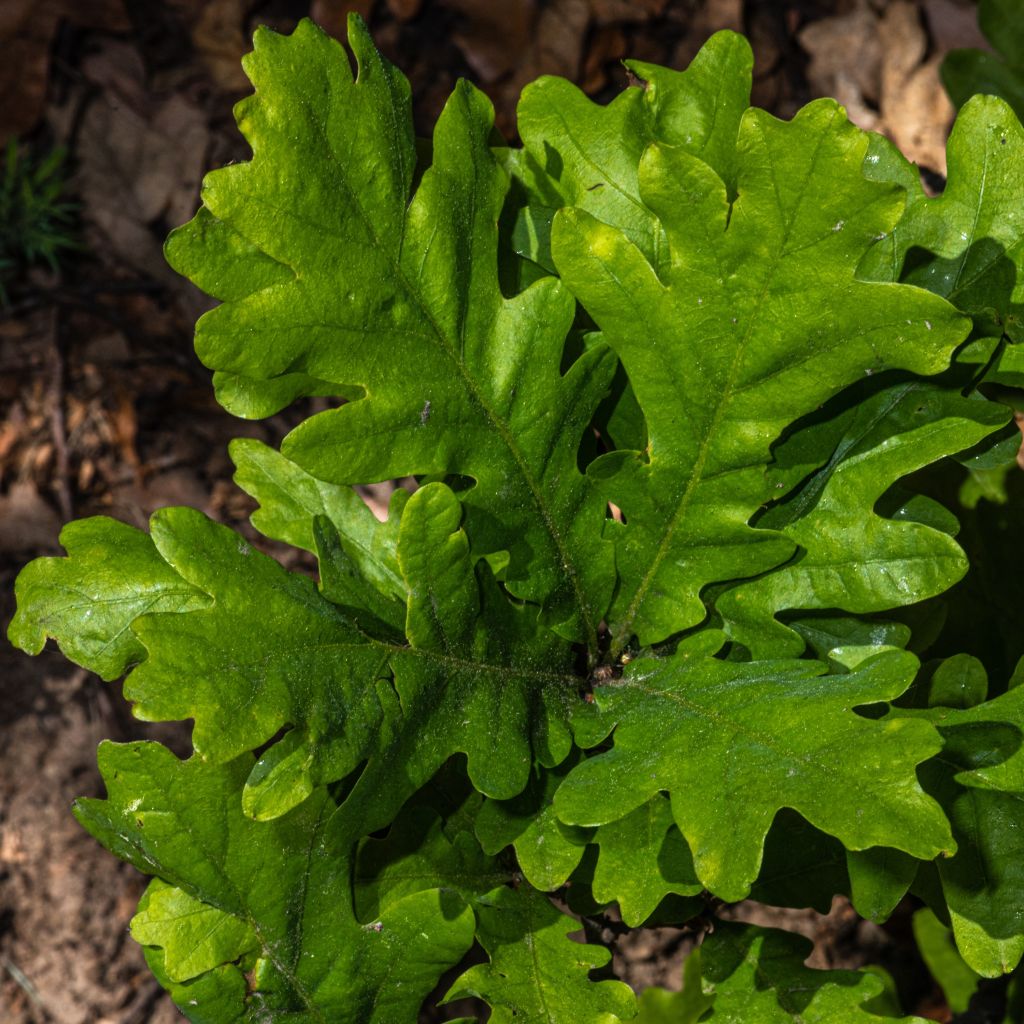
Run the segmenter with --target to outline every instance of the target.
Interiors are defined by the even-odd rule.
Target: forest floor
[[[241,435],[276,444],[309,407],[256,423],[235,420],[215,404],[208,375],[191,350],[192,325],[207,301],[162,261],[161,240],[195,211],[202,173],[248,154],[231,116],[232,103],[249,91],[239,63],[257,24],[288,32],[306,14],[340,35],[348,9],[364,14],[381,49],[411,78],[418,134],[426,135],[457,77],[466,76],[491,94],[502,133],[514,139],[516,100],[522,85],[541,74],[564,74],[602,102],[626,86],[623,56],[684,68],[710,33],[728,27],[747,33],[756,53],[754,103],[786,118],[816,95],[836,95],[859,125],[887,133],[920,166],[928,187],[942,189],[945,142],[953,112],[938,81],[937,62],[953,46],[983,46],[972,4],[958,0],[778,0],[262,0],[1,0],[0,143],[15,139],[30,162],[63,148],[67,198],[75,205],[69,248],[56,267],[0,268],[0,627],[11,615],[16,571],[33,556],[58,553],[59,526],[71,518],[104,513],[143,527],[154,508],[188,504],[241,530],[280,558],[284,551],[259,541],[246,520],[254,505],[232,483],[226,442]],[[180,751],[188,748],[186,726],[149,727],[132,719],[117,690],[48,651],[32,660],[0,642],[0,1018],[11,1024],[167,1024],[182,1019],[153,980],[126,929],[144,880],[97,846],[70,817],[72,798],[102,794],[94,751],[102,738],[158,737]],[[907,915],[899,913],[885,930],[861,922],[841,901],[828,916],[739,905],[735,915],[801,930],[815,940],[814,965],[843,967],[882,961],[903,979],[915,1013],[945,1021],[950,1013],[909,950]],[[638,989],[654,983],[678,987],[685,946],[675,933],[651,930],[618,945],[615,966]]]

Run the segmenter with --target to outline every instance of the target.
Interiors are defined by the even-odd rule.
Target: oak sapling
[[[522,148],[497,145],[490,102],[468,82],[458,83],[427,147],[414,144],[408,84],[353,17],[346,50],[307,20],[288,37],[260,29],[244,66],[256,90],[236,111],[254,158],[208,174],[198,215],[167,240],[169,263],[221,302],[196,327],[196,346],[228,411],[261,418],[311,394],[348,400],[299,424],[278,451],[249,439],[232,444],[237,483],[257,500],[256,529],[317,556],[318,581],[290,572],[191,508],[158,511],[146,533],[100,517],[65,527],[66,558],[35,560],[19,576],[11,641],[33,654],[52,636],[71,659],[111,681],[126,675],[125,696],[143,720],[193,719],[194,754],[184,762],[156,743],[103,744],[99,756],[108,796],[78,801],[76,817],[107,848],[153,877],[131,927],[155,974],[190,1021],[414,1022],[440,978],[479,946],[441,1001],[469,995],[491,1006],[491,1022],[874,1020],[900,1016],[877,973],[807,970],[800,938],[720,920],[689,963],[682,995],[635,995],[611,974],[595,920],[700,928],[728,901],[825,908],[840,894],[869,919],[883,921],[910,889],[947,923],[968,968],[990,978],[1014,968],[1024,952],[1022,688],[988,678],[975,658],[920,662],[929,644],[943,651],[939,600],[970,568],[934,475],[1008,467],[1014,456],[1007,395],[1021,381],[1006,272],[1024,253],[1023,130],[1006,103],[981,96],[964,105],[950,141],[947,193],[926,198],[915,171],[887,141],[856,129],[833,100],[816,100],[786,123],[749,106],[752,52],[740,35],[715,34],[685,72],[628,61],[635,85],[603,107],[560,78],[528,85],[518,109]],[[413,476],[378,523],[355,485]]]

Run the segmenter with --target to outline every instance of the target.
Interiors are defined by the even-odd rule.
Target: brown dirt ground
[[[159,245],[167,230],[192,214],[202,171],[247,155],[230,119],[231,103],[247,90],[237,64],[257,23],[288,31],[306,13],[337,33],[349,8],[366,15],[381,47],[412,78],[419,132],[426,134],[457,76],[466,75],[491,93],[505,134],[514,133],[514,103],[522,84],[542,73],[566,74],[602,101],[624,86],[623,56],[683,67],[710,32],[723,27],[745,30],[758,53],[754,101],[786,117],[815,94],[837,94],[862,125],[886,131],[936,176],[944,172],[942,145],[951,113],[936,80],[936,61],[949,46],[979,44],[971,4],[957,0],[743,2],[738,0],[352,0],[4,0],[0,5],[0,142],[15,137],[35,153],[66,146],[82,247],[55,272],[33,268],[9,284],[9,305],[0,314],[0,623],[10,619],[14,572],[32,556],[54,553],[61,521],[102,512],[141,526],[155,507],[186,503],[246,531],[251,503],[231,485],[226,441],[242,434],[274,442],[310,410],[300,409],[256,425],[231,419],[214,404],[207,376],[190,351],[191,325],[205,300],[164,266]],[[91,842],[70,816],[72,798],[101,793],[94,752],[101,738],[157,737],[181,749],[188,743],[184,726],[146,727],[130,718],[117,690],[48,651],[34,661],[0,643],[0,1020],[14,1024],[169,1024],[180,1017],[152,980],[126,928],[144,881]],[[791,914],[784,923],[817,939],[820,964],[854,966],[894,945],[885,933],[866,934],[841,903],[828,915]],[[686,944],[673,932],[650,930],[617,941],[615,968],[638,988],[655,983],[676,987]],[[949,1013],[925,993],[919,1011],[946,1020]]]

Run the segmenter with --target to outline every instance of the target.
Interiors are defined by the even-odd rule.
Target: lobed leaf
[[[197,217],[168,241],[168,259],[222,303],[197,325],[197,347],[230,411],[263,417],[308,394],[345,400],[294,429],[280,453],[249,439],[233,444],[237,482],[257,500],[256,528],[316,555],[320,579],[289,573],[192,509],[162,511],[145,534],[100,518],[66,528],[67,559],[38,560],[20,577],[12,641],[35,652],[52,636],[72,659],[116,679],[145,719],[193,719],[195,756],[184,763],[153,743],[101,748],[108,799],[79,802],[79,820],[114,852],[154,877],[132,925],[155,975],[194,1022],[406,1022],[475,941],[489,959],[457,973],[446,998],[484,998],[492,1020],[613,1024],[637,1012],[630,989],[608,978],[609,950],[568,938],[579,926],[544,891],[585,917],[617,904],[626,925],[686,920],[716,897],[822,908],[847,891],[862,914],[883,921],[910,886],[945,919],[971,968],[995,976],[1023,955],[1021,687],[988,700],[982,663],[965,656],[924,668],[903,647],[949,646],[933,601],[965,572],[956,517],[929,496],[923,470],[954,458],[973,474],[965,496],[1012,494],[1014,445],[1005,409],[977,390],[1020,387],[1017,174],[1024,134],[1005,103],[980,98],[965,105],[951,140],[947,192],[931,200],[895,149],[854,129],[831,101],[813,103],[787,124],[750,109],[751,48],[734,33],[717,34],[684,73],[629,61],[639,83],[605,108],[556,78],[529,86],[519,107],[523,151],[498,146],[489,101],[460,82],[426,146],[414,143],[407,81],[377,53],[357,17],[348,30],[354,59],[308,21],[287,38],[261,29],[245,66],[257,92],[236,109],[254,158],[210,173]],[[799,939],[721,921],[687,963],[684,993],[644,995],[639,1021],[862,1021],[897,1012],[889,989],[867,974],[807,971]],[[378,524],[354,486],[408,474],[417,478]],[[976,564],[984,518],[965,513],[966,546]]]
[[[599,827],[593,838],[600,851],[592,884],[594,897],[602,903],[617,902],[623,921],[631,927],[640,926],[656,909],[661,901],[670,894],[693,896],[700,894],[703,888],[694,871],[693,858],[688,845],[675,826],[669,801],[659,793],[622,818]]]
[[[591,834],[590,830],[566,825],[556,817],[553,798],[562,781],[580,759],[575,751],[555,769],[541,769],[535,772],[523,793],[509,801],[486,801],[475,819],[475,832],[484,850],[493,856],[509,845],[514,846],[518,865],[529,883],[543,891],[553,891],[563,885],[579,864]]]
[[[557,812],[564,822],[597,826],[622,817],[662,789],[670,794],[674,819],[691,848],[697,877],[709,890],[727,900],[744,899],[758,874],[764,839],[778,810],[788,806],[853,850],[888,844],[924,859],[955,849],[944,816],[915,780],[915,766],[939,750],[938,737],[929,729],[895,729],[852,713],[856,706],[892,700],[907,688],[916,661],[902,651],[878,655],[850,674],[823,676],[824,666],[809,661],[729,662],[711,657],[719,641],[705,632],[681,644],[678,653],[670,658],[641,657],[630,664],[621,683],[599,690],[596,698],[609,723],[616,726],[613,749],[589,758],[570,773],[554,799]]]
[[[371,638],[345,611],[323,598],[309,578],[288,573],[234,533],[190,509],[167,509],[152,518],[152,540],[111,521],[90,520],[89,547],[73,544],[69,559],[39,563],[11,637],[31,644],[49,629],[68,650],[91,652],[115,628],[125,650],[147,652],[126,683],[124,693],[144,720],[194,719],[193,744],[198,754],[220,763],[267,743],[285,726],[292,730],[259,759],[246,792],[246,808],[257,818],[275,817],[305,798],[317,784],[342,778],[373,753],[387,780],[363,785],[382,785],[373,814],[391,814],[459,748],[465,745],[472,777],[484,793],[509,798],[526,786],[533,752],[543,763],[557,764],[569,751],[568,709],[575,682],[556,668],[568,660],[568,646],[550,633],[539,634],[535,609],[516,608],[485,578],[480,602],[456,497],[440,483],[421,488],[405,506],[396,557],[406,578],[409,644]],[[131,595],[103,634],[97,635],[90,604],[67,605],[58,620],[48,610],[50,582],[36,592],[38,576],[103,581],[128,536],[148,558],[119,564],[116,591]],[[446,579],[437,560],[445,538],[452,553]],[[144,612],[167,597],[173,610]],[[387,769],[397,756],[406,768],[404,775]],[[363,819],[353,811],[353,829],[363,827]],[[181,612],[183,593],[192,602]]]
[[[953,390],[911,379],[891,386],[852,406],[844,417],[846,428],[838,439],[825,437],[826,461],[787,503],[768,511],[757,525],[775,528],[797,544],[798,556],[782,567],[727,590],[714,603],[729,636],[746,646],[755,658],[802,653],[804,640],[773,620],[783,610],[839,609],[858,613],[877,612],[913,603],[944,592],[967,572],[967,558],[949,533],[957,529],[955,518],[949,526],[940,518],[944,510],[917,498],[881,515],[876,510],[880,499],[898,480],[928,464],[974,445],[1007,421],[1007,410],[996,403],[967,399]],[[776,451],[777,464],[788,459],[807,462],[808,453],[792,454],[789,450],[815,447],[818,435],[836,429],[829,423],[826,431],[807,427],[807,439],[796,433]]]
[[[505,151],[509,168],[527,198],[514,227],[512,240],[517,252],[556,274],[550,248],[551,224],[559,208],[578,208],[621,230],[656,267],[669,258],[665,234],[654,213],[640,199],[638,169],[646,144],[656,140],[681,149],[710,164],[729,184],[733,182],[737,133],[742,115],[749,105],[753,57],[749,43],[739,34],[724,30],[711,36],[686,70],[677,71],[640,61],[626,61],[626,67],[640,80],[640,88],[627,89],[606,106],[592,102],[575,84],[547,75],[525,87],[516,114],[524,149]]]
[[[978,13],[979,25],[998,53],[991,53],[973,49],[952,50],[946,57],[941,67],[942,81],[955,104],[961,108],[974,94],[983,93],[998,96],[1008,102],[1020,116],[1024,115],[1024,35],[1021,31],[1018,6],[1015,0],[980,0]]]
[[[579,924],[556,909],[543,895],[524,887],[519,889],[499,888],[477,904],[479,940],[490,957],[490,964],[470,967],[447,993],[446,1001],[472,995],[486,1000],[492,1008],[491,1024],[506,1024],[517,1019],[539,1024],[575,1024],[582,1019],[595,1024],[610,1024],[636,1016],[635,999],[627,985],[617,981],[589,982],[588,972],[609,962],[611,954],[605,948],[569,941],[566,934],[577,929]]]
[[[951,823],[958,853],[935,863],[941,898],[949,915],[958,949],[969,966],[983,977],[997,977],[1013,969],[1024,956],[1024,757],[1021,750],[1024,733],[1024,689],[1018,686],[996,698],[967,707],[943,706],[941,701],[950,697],[962,704],[964,689],[933,688],[931,710],[893,709],[892,716],[913,716],[932,721],[944,738],[943,752],[921,768],[922,785],[942,806]],[[969,667],[960,662],[961,673]]]
[[[146,651],[129,627],[141,614],[152,613],[177,614],[201,608],[210,603],[207,596],[180,576],[161,556],[149,535],[127,525],[102,516],[70,523],[61,532],[60,540],[69,557],[35,559],[18,576],[15,591],[18,607],[7,632],[11,643],[30,654],[40,653],[48,637],[53,637],[66,657],[108,680],[119,678],[132,663],[142,660]]]
[[[545,278],[513,298],[503,297],[498,281],[497,222],[509,180],[489,148],[494,113],[487,99],[462,81],[436,124],[430,165],[412,196],[415,161],[408,84],[373,48],[363,22],[352,19],[348,37],[359,67],[354,80],[341,46],[304,20],[290,38],[259,30],[245,65],[257,94],[238,106],[239,125],[255,151],[253,161],[213,171],[203,185],[203,219],[173,236],[167,253],[176,270],[204,281],[218,263],[223,277],[246,274],[248,263],[208,243],[209,216],[225,223],[251,247],[290,271],[259,290],[237,289],[198,323],[196,345],[204,364],[245,387],[221,387],[220,400],[240,415],[266,415],[301,393],[323,393],[323,381],[336,386],[333,393],[361,398],[302,423],[285,441],[284,454],[318,479],[335,483],[362,483],[415,474],[449,473],[473,478],[462,499],[477,521],[474,542],[482,552],[510,550],[506,582],[519,597],[546,604],[549,620],[593,646],[613,582],[611,555],[598,539],[605,506],[576,468],[576,451],[592,413],[608,387],[616,362],[604,346],[591,347],[563,374],[559,370],[574,302],[557,280]]]
[[[872,252],[862,267],[863,272],[880,280],[901,280],[927,288],[971,315],[989,333],[1006,333],[1014,342],[1024,338],[1021,322],[1024,299],[1020,274],[1024,258],[1024,209],[1019,198],[1023,180],[1024,130],[1007,103],[995,97],[977,96],[968,101],[959,113],[947,146],[948,180],[941,197],[927,198],[915,169],[888,143],[876,136],[865,169],[870,178],[901,183],[908,195],[906,213],[889,237]]]
[[[584,1020],[607,1024],[634,1016],[633,998],[627,987],[618,982],[589,983],[585,972],[608,961],[607,950],[567,940],[566,932],[578,926],[496,858],[485,854],[470,832],[456,828],[450,833],[435,814],[423,806],[402,812],[386,839],[367,839],[361,844],[357,864],[357,903],[365,914],[378,915],[393,904],[400,906],[413,893],[437,889],[458,893],[475,910],[477,938],[489,955],[491,963],[468,968],[447,993],[446,1001],[470,995],[485,999],[492,1007],[491,1020],[523,1020],[544,1024]]]
[[[248,755],[217,768],[197,757],[182,763],[158,743],[115,744],[100,747],[100,765],[109,794],[105,800],[79,800],[75,815],[90,833],[119,856],[176,888],[152,888],[137,920],[140,936],[162,949],[162,971],[173,981],[172,996],[186,1010],[197,985],[203,993],[204,1017],[210,1024],[288,1020],[363,1024],[412,1019],[443,971],[458,961],[473,941],[473,913],[456,895],[435,890],[408,896],[366,926],[354,917],[349,890],[350,860],[336,838],[334,804],[322,789],[300,807],[273,822],[254,822],[242,813],[241,792],[253,760]],[[189,938],[198,908],[208,919],[233,932],[232,941],[213,941],[196,950]],[[195,981],[182,977],[207,968]]]
[[[635,632],[642,644],[653,643],[699,622],[706,612],[699,592],[709,583],[758,574],[790,558],[794,543],[776,531],[752,528],[748,520],[773,496],[765,472],[771,445],[785,427],[864,375],[890,366],[931,374],[945,367],[967,324],[948,304],[918,289],[857,281],[856,267],[878,235],[892,229],[902,209],[901,190],[865,180],[860,172],[868,141],[832,103],[819,100],[787,124],[750,110],[741,122],[737,156],[738,200],[730,204],[725,184],[707,164],[683,151],[659,145],[648,146],[640,166],[640,195],[666,228],[672,264],[660,274],[624,234],[581,211],[563,211],[555,221],[552,251],[563,278],[596,321],[623,364],[646,417],[650,439],[646,451],[609,453],[588,469],[626,518],[616,552],[621,583],[610,615],[619,650]]]
[[[880,1019],[868,1006],[884,991],[880,978],[866,972],[811,970],[802,965],[810,950],[810,943],[802,937],[771,929],[722,922],[701,946],[702,985],[705,995],[714,999],[712,1013],[705,1019],[721,1024],[773,1024],[796,1020],[804,1024],[869,1024]],[[924,1024],[920,1017],[903,1017],[904,1024]]]

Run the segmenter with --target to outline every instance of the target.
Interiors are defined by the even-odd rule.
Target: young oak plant
[[[931,494],[927,466],[1007,466],[1020,438],[999,395],[1020,385],[1017,276],[1024,238],[1024,131],[1003,101],[979,96],[964,105],[950,143],[948,189],[933,200],[891,145],[852,126],[834,101],[816,101],[785,123],[749,106],[752,53],[739,35],[716,34],[685,72],[629,61],[639,84],[599,107],[566,81],[546,77],[526,88],[518,112],[522,149],[501,142],[486,97],[460,81],[426,145],[413,138],[409,85],[352,18],[347,52],[308,21],[286,37],[261,29],[244,66],[256,90],[235,112],[254,157],[207,175],[199,214],[167,241],[168,261],[221,303],[198,322],[195,345],[227,410],[262,418],[307,395],[348,400],[301,423],[277,451],[249,439],[232,444],[237,483],[257,500],[256,529],[316,555],[319,580],[286,571],[230,530],[185,507],[155,513],[148,534],[103,517],[68,524],[60,537],[68,557],[35,560],[20,574],[10,640],[32,654],[52,637],[70,659],[123,687],[141,720],[193,720],[193,755],[184,761],[152,741],[100,746],[107,798],[79,800],[74,813],[92,836],[152,878],[131,928],[155,974],[192,1022],[414,1023],[425,1004],[475,996],[494,1022],[855,1021],[901,1017],[877,974],[805,969],[801,939],[723,921],[688,963],[683,994],[635,995],[611,974],[597,927],[614,910],[629,927],[685,923],[749,895],[768,904],[825,908],[841,893],[867,918],[883,921],[909,890],[951,929],[966,965],[989,978],[1012,970],[1024,954],[1024,691],[966,655],[920,663],[942,636],[941,596],[969,570],[953,511]],[[354,485],[410,475],[419,487],[395,492],[386,522],[375,520]]]

